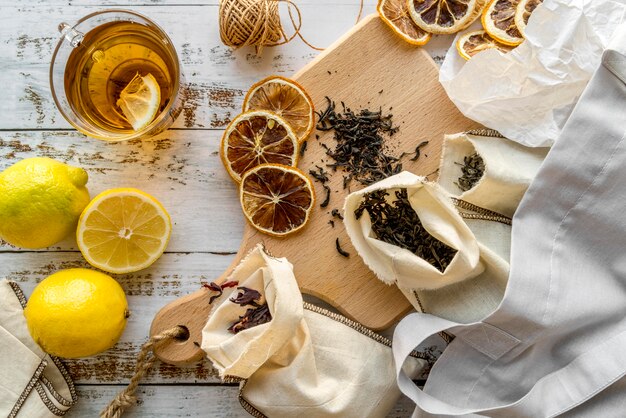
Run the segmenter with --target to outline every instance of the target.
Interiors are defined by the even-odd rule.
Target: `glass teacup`
[[[68,122],[84,134],[103,140],[116,141],[151,137],[169,128],[182,110],[182,86],[184,78],[174,46],[165,32],[151,20],[135,12],[123,10],[106,10],[85,16],[72,26],[65,23],[58,25],[62,36],[53,54],[50,70],[50,79],[52,94],[58,108]]]

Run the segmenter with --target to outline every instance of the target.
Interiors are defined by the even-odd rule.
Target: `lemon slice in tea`
[[[482,23],[483,27],[492,38],[499,42],[507,45],[516,46],[522,43],[524,39],[517,27],[515,21],[516,10],[519,0],[492,0],[485,9],[482,15]]]
[[[269,111],[278,115],[286,121],[297,136],[299,142],[304,141],[310,134],[314,126],[314,107],[310,98],[304,89],[295,81],[279,76],[271,76],[253,85],[248,92],[244,100],[243,107],[244,112],[255,110],[260,110]]]
[[[159,110],[161,98],[159,85],[152,73],[142,77],[138,72],[135,76],[122,91],[116,104],[121,110],[123,114],[135,131],[139,131],[149,125],[155,118]]]
[[[494,39],[484,30],[476,30],[478,31],[473,31],[463,34],[458,40],[456,44],[457,50],[462,57],[467,60],[482,51],[490,49],[496,49],[503,53],[509,52],[513,47],[499,43]]]
[[[257,165],[268,163],[274,163],[292,166],[297,165],[298,153],[298,141],[296,135],[286,121],[277,115],[266,111],[254,111],[241,114],[230,123],[223,136],[220,149],[222,161],[229,174],[236,182],[240,182],[244,173]]]
[[[488,0],[407,0],[408,9],[411,17],[417,26],[428,32],[435,34],[449,34],[459,32],[467,27],[478,18]]]
[[[543,2],[543,0],[520,0],[516,8],[515,15],[515,24],[522,36],[524,36],[527,24],[530,17],[533,12],[537,6]]]
[[[240,188],[240,200],[244,214],[253,227],[262,232],[274,236],[284,236],[296,232],[305,226],[309,219],[315,200],[314,190],[310,180],[304,173],[297,168],[273,164],[262,164],[248,171],[243,177]]]
[[[120,274],[139,271],[153,264],[163,253],[169,241],[171,230],[171,220],[165,209],[155,198],[140,190],[131,188],[119,188],[106,191],[96,196],[84,210],[79,220],[77,230],[77,244],[84,257],[92,266],[111,273]]]
[[[414,22],[409,15],[408,4],[407,0],[379,0],[377,7],[377,11],[381,19],[399,36],[407,42],[414,45],[425,45],[431,38],[431,34],[423,30],[418,26]]]

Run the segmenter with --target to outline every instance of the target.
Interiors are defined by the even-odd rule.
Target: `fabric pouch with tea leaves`
[[[63,364],[58,359],[47,354],[35,343],[29,333],[23,311],[26,301],[25,297],[16,283],[0,279],[0,299],[2,303],[0,311],[0,416],[34,418],[62,417],[77,400],[74,386]]]
[[[236,288],[225,288],[221,297],[217,300],[203,332],[202,347],[224,380],[241,381],[240,400],[246,411],[257,417],[340,417],[344,418],[384,417],[398,400],[399,392],[395,379],[390,341],[339,315],[303,302],[291,265],[286,259],[272,258],[259,246],[250,252],[227,280],[239,282]],[[425,365],[425,361],[416,359],[407,365],[407,374],[412,375]]]
[[[510,230],[510,219],[487,210],[454,199],[439,185],[409,172],[402,172],[349,195],[346,199],[344,207],[344,224],[353,245],[365,263],[384,283],[397,285],[417,310],[461,322],[469,322],[480,318],[497,307],[503,296],[507,281],[509,268]],[[386,193],[384,205],[398,205],[398,199],[410,211],[417,215],[415,222],[386,226],[393,230],[392,239],[382,240],[375,231],[369,211],[362,207],[368,196],[380,195],[380,191]],[[421,255],[391,240],[401,241],[416,230],[421,230],[431,237],[418,244]]]
[[[534,178],[547,154],[549,148],[528,148],[505,138],[496,131],[488,129],[480,129],[472,131],[445,136],[439,170],[439,184],[455,197],[483,208],[491,210],[508,217],[512,217],[529,185]]]

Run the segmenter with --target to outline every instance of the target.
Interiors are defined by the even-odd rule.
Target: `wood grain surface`
[[[198,289],[201,283],[215,279],[230,265],[238,249],[244,229],[235,187],[222,168],[217,153],[221,131],[240,110],[244,92],[256,81],[271,74],[291,76],[319,54],[297,39],[287,45],[267,49],[260,58],[249,48],[233,51],[221,44],[217,26],[217,0],[97,0],[0,0],[0,170],[26,157],[49,156],[86,169],[90,175],[89,188],[92,195],[111,187],[128,186],[141,188],[158,197],[168,209],[174,221],[174,233],[166,254],[151,268],[135,274],[116,276],[127,293],[132,314],[122,339],[114,348],[97,356],[66,362],[78,387],[80,401],[67,417],[94,417],[131,376],[137,351],[147,338],[152,318],[162,306]],[[189,85],[191,99],[172,130],[149,141],[111,144],[89,139],[74,131],[54,107],[48,84],[49,61],[58,38],[57,27],[61,21],[72,22],[89,13],[109,7],[128,8],[144,14],[158,22],[171,37],[180,56]],[[140,404],[127,414],[131,417],[246,417],[236,399],[236,387],[219,385],[206,362],[190,368],[181,368],[158,363],[139,389]],[[23,251],[0,242],[0,276],[17,280],[28,296],[37,283],[53,272],[66,267],[86,266],[72,238],[43,251]],[[296,0],[303,14],[303,33],[315,46],[328,46],[351,27],[358,12],[358,0]],[[452,37],[437,37],[425,49],[439,63],[451,42]],[[388,417],[410,417],[410,403],[404,399]],[[376,0],[365,0],[365,14],[374,12]]]

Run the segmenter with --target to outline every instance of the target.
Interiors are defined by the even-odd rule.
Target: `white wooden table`
[[[154,314],[167,303],[198,288],[202,282],[211,281],[227,268],[238,249],[244,223],[235,188],[222,166],[218,154],[218,146],[222,131],[239,110],[245,92],[252,83],[271,74],[290,75],[318,54],[297,39],[284,46],[266,49],[262,56],[255,56],[253,48],[233,51],[220,42],[218,28],[218,0],[99,0],[0,0],[0,170],[26,157],[47,156],[87,169],[90,177],[88,186],[92,196],[112,187],[138,187],[157,197],[171,213],[174,226],[172,238],[167,251],[159,261],[145,271],[116,277],[126,291],[132,313],[121,341],[113,348],[98,356],[66,362],[77,386],[80,400],[67,417],[93,417],[127,383],[133,371],[135,355],[146,338]],[[173,128],[156,138],[141,142],[107,143],[85,137],[71,128],[56,109],[49,89],[48,72],[51,55],[59,37],[56,26],[63,21],[70,23],[87,14],[105,8],[127,8],[146,15],[160,24],[171,37],[179,53],[192,95]],[[213,377],[210,365],[206,362],[192,368],[184,369],[158,363],[139,389],[140,404],[128,412],[128,417],[248,417],[236,400],[237,387],[223,384]],[[23,251],[0,242],[0,276],[16,280],[28,296],[36,284],[56,270],[73,267],[89,267],[78,251],[73,238],[44,251]],[[303,35],[313,44],[326,47],[353,25],[358,12],[358,0],[296,0],[303,14]],[[451,41],[450,37],[434,38],[427,48],[439,63]],[[403,399],[389,417],[410,416],[411,404]],[[364,14],[375,12],[375,0],[366,0]]]

